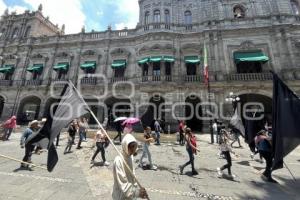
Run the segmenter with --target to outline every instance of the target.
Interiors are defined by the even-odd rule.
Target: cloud
[[[139,18],[139,9],[138,0],[118,0],[120,1],[116,1],[117,10],[118,12],[122,17],[124,21],[123,21],[119,23],[115,24],[115,28],[119,30],[119,29],[123,29],[125,27],[131,28],[135,28],[138,22]]]
[[[9,12],[16,12],[18,14],[24,13],[25,10],[28,10],[28,8],[25,8],[27,7],[17,5],[13,6],[7,6],[3,0],[0,0],[0,14],[1,16],[8,7]]]
[[[39,5],[42,4],[43,6],[43,12],[42,10],[44,17],[49,16],[51,22],[55,24],[57,23],[60,27],[61,27],[64,23],[66,27],[64,32],[68,34],[73,33],[78,33],[82,30],[81,29],[84,24],[86,17],[84,13],[82,12],[82,8],[81,1],[79,0],[25,0],[23,1],[33,7],[33,9],[37,10]]]
[[[2,15],[7,7],[3,0],[0,0],[0,14]]]

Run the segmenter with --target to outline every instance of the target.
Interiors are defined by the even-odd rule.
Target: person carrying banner
[[[271,138],[269,137],[268,136],[266,131],[264,130],[260,130],[262,131],[258,132],[256,137],[255,138],[255,143],[260,154],[266,161],[266,166],[265,171],[261,174],[270,182],[276,183],[278,182],[274,180],[271,175],[272,169],[271,171],[272,165],[272,151]]]
[[[137,146],[137,142],[133,135],[127,133],[122,140],[122,151],[121,155],[116,156],[113,165],[113,172],[114,182],[112,195],[112,199],[115,200],[135,199],[138,198],[147,199],[148,197],[147,191],[143,187],[139,188],[138,187],[136,180],[130,172],[125,165],[127,165],[134,174],[133,161],[133,155],[136,154]]]
[[[33,131],[37,131],[39,127],[39,122],[37,120],[33,120],[33,121],[29,123],[28,127],[23,133],[20,142],[21,149],[25,147],[25,154],[22,161],[31,163],[32,150],[33,152],[35,145],[33,144],[26,144],[26,141],[28,138],[33,132]],[[29,168],[29,166],[27,164],[21,163],[21,168]]]

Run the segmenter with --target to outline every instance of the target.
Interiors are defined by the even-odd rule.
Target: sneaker
[[[254,154],[252,153],[251,152],[250,156],[253,161],[254,158]]]
[[[109,166],[111,164],[109,162],[105,161],[104,164],[104,166]]]
[[[217,172],[219,176],[222,176],[223,174],[220,168],[217,168]]]
[[[157,166],[153,165],[151,165],[150,168],[150,170],[157,170]]]
[[[198,173],[195,169],[193,172],[192,170],[192,175],[198,175]]]
[[[230,175],[228,175],[228,177],[233,179],[237,176],[233,174],[232,174]]]
[[[183,173],[183,166],[180,165],[179,168],[181,176]]]

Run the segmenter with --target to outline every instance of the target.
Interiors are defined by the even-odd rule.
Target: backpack
[[[197,139],[195,135],[193,133],[190,138],[190,141],[191,145],[194,145],[192,146],[197,147],[197,140],[195,139]],[[197,151],[194,149],[192,149],[192,150],[195,155]]]

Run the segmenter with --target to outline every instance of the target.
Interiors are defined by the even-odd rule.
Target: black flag
[[[272,131],[273,153],[274,155],[273,168],[271,169],[275,170],[283,167],[283,158],[287,155],[300,144],[300,125],[299,121],[300,117],[300,100],[298,96],[288,88],[278,76],[273,72],[273,116]]]
[[[26,141],[27,144],[33,144],[41,142],[42,140],[47,141],[48,155],[47,164],[47,168],[50,173],[55,166],[58,160],[58,156],[53,142],[56,137],[64,127],[66,127],[72,120],[81,116],[89,112],[89,109],[83,98],[79,95],[77,91],[74,87],[72,83],[65,86],[63,91],[61,95],[61,99],[55,111],[53,109],[55,106],[52,107],[53,112],[48,112],[47,120],[44,125],[36,134],[32,134]]]

